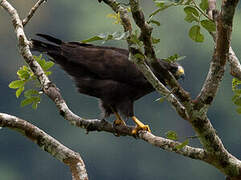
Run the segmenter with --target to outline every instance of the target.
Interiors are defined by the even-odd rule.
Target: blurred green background
[[[0,97],[0,112],[12,114],[31,122],[73,150],[79,152],[85,162],[90,179],[119,180],[132,180],[136,179],[143,180],[149,179],[156,180],[164,179],[171,180],[181,179],[212,180],[224,179],[223,175],[213,167],[205,163],[180,156],[174,153],[166,152],[143,141],[128,137],[119,137],[103,132],[92,132],[87,135],[83,129],[72,126],[60,116],[53,102],[44,95],[38,109],[34,110],[29,107],[20,108],[20,102],[22,98],[16,99],[14,90],[8,88],[8,84],[17,78],[16,72],[19,67],[24,64],[23,58],[19,55],[16,43],[16,37],[9,16],[4,10],[0,8]],[[79,1],[70,1],[60,0],[50,1],[41,7],[24,30],[28,38],[36,38],[35,33],[45,33],[53,35],[66,41],[79,41],[104,32],[113,32],[122,30],[121,26],[114,24],[114,20],[107,18],[107,14],[112,13],[111,9],[103,3],[85,0]],[[180,82],[184,88],[190,92],[193,98],[197,96],[208,71],[214,44],[209,35],[205,31],[205,43],[196,43],[189,39],[188,32],[191,25],[184,21],[185,14],[181,8],[175,7],[158,14],[157,18],[162,25],[154,28],[154,36],[162,40],[156,47],[158,57],[163,58],[177,53],[187,56],[181,63],[185,68],[186,78],[184,82]],[[14,131],[4,128],[0,130],[0,179],[7,180],[52,180],[71,180],[71,175],[68,167],[58,161],[21,135]],[[241,158],[241,117],[235,111],[235,107],[231,101],[232,96],[231,83],[232,78],[229,74],[229,66],[227,70],[216,99],[210,108],[208,115],[227,149],[236,157]],[[161,103],[154,101],[160,96],[156,93],[152,93],[139,100],[135,104],[135,113],[138,118],[150,126],[154,134],[164,136],[167,131],[172,130],[176,131],[180,137],[195,135],[191,127],[185,120],[181,119],[167,102]],[[52,68],[53,74],[49,77],[61,90],[63,96],[72,110],[79,115],[86,118],[98,118],[100,114],[97,99],[79,94],[68,75],[56,65]],[[241,58],[241,38],[240,34],[241,28],[241,11],[237,10],[235,15],[232,46],[237,56]],[[25,17],[34,2],[30,0],[10,1],[17,9],[21,17]],[[153,1],[141,1],[146,15],[150,14],[154,10]],[[127,48],[126,42],[109,41],[106,45]],[[190,144],[197,147],[200,146],[197,140],[192,140]]]

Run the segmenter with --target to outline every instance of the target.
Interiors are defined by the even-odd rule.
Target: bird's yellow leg
[[[114,111],[115,117],[116,115],[116,120],[114,121],[114,125],[122,125],[126,126],[126,124],[124,120],[122,120],[118,112]]]
[[[134,121],[137,126],[136,128],[132,130],[132,134],[138,134],[136,133],[140,130],[144,130],[150,132],[151,132],[151,131],[149,127],[149,126],[144,124],[140,121],[134,116],[132,116],[132,120]]]

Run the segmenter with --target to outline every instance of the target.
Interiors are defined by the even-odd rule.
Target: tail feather
[[[31,40],[31,50],[34,51],[44,52],[46,53],[55,52],[60,50],[60,47],[55,45],[43,42],[38,40],[32,39]]]
[[[38,33],[37,35],[36,33],[36,35],[41,37],[51,42],[59,45],[63,43],[62,42],[61,40],[56,38],[49,35],[43,34]]]

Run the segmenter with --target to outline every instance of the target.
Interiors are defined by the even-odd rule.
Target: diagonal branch
[[[191,99],[189,93],[187,92],[181,87],[172,74],[159,64],[157,59],[155,53],[152,43],[152,35],[151,37],[152,32],[152,28],[145,20],[144,14],[141,8],[140,7],[139,0],[130,0],[130,5],[133,18],[138,27],[140,28],[141,32],[140,38],[142,41],[144,45],[145,54],[148,58],[151,68],[155,69],[156,71],[161,73],[167,81],[167,84],[174,90],[173,92],[180,101],[185,104],[190,102]]]
[[[80,156],[79,154],[68,148],[46,133],[42,130],[30,123],[17,117],[3,113],[0,113],[0,127],[6,127],[18,132],[32,141],[36,144],[42,149],[50,154],[60,161],[64,163],[69,166],[72,173],[72,176],[73,180],[88,180],[88,174],[87,174],[84,162]]]
[[[22,23],[24,27],[27,23],[28,23],[33,16],[36,11],[41,5],[43,3],[47,2],[47,0],[38,0],[38,1],[31,9],[27,17],[23,19]]]

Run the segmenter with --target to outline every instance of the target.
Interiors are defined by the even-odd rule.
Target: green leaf
[[[37,90],[33,89],[30,89],[26,91],[25,90],[24,95],[26,98],[30,98],[35,95],[39,95],[39,92]]]
[[[38,96],[33,98],[35,99],[34,100],[32,106],[33,109],[37,109],[37,107],[40,102],[40,97]]]
[[[16,89],[24,86],[25,82],[26,81],[20,80],[14,80],[16,81],[12,81],[9,85],[9,88]]]
[[[238,87],[241,83],[241,81],[239,79],[235,78],[233,78],[232,81],[232,89],[233,91],[238,88]]]
[[[187,0],[185,3],[185,5],[190,5],[192,1],[193,0]]]
[[[193,41],[198,42],[203,42],[204,41],[204,37],[200,32],[200,26],[199,25],[195,25],[191,27],[189,31],[189,36]]]
[[[142,41],[139,40],[139,35],[138,30],[135,30],[133,34],[131,36],[130,41],[134,43],[132,44],[135,44],[139,46],[140,48],[142,45]]]
[[[161,41],[159,40],[161,39],[152,37],[152,43],[155,44],[159,43]]]
[[[38,105],[38,103],[34,102],[33,101],[32,108],[36,110]]]
[[[184,8],[184,12],[186,13],[185,21],[189,22],[190,23],[194,21],[199,22],[199,12],[194,8],[190,6],[188,6]]]
[[[153,24],[158,25],[156,26],[160,26],[160,22],[156,20],[152,20],[148,21],[148,24],[152,23]]]
[[[233,102],[237,100],[239,98],[241,98],[240,95],[241,94],[235,94],[232,98],[232,100]]]
[[[47,61],[42,67],[44,71],[46,71],[51,68],[54,64],[55,63],[51,61]]]
[[[238,107],[236,110],[238,114],[241,114],[241,107]]]
[[[216,26],[214,22],[210,20],[203,20],[202,19],[201,24],[207,31],[211,32],[216,31]]]
[[[52,74],[52,72],[51,71],[47,71],[44,73],[48,76]]]
[[[121,22],[122,22],[120,17],[120,13],[118,12],[119,13],[109,14],[106,16],[109,18],[113,18],[115,20],[114,24],[121,24]]]
[[[189,144],[189,139],[186,139],[185,141],[180,144],[176,146],[176,149],[180,150],[181,149],[187,145]]]
[[[103,34],[99,34],[101,35],[97,35],[90,38],[82,41],[82,43],[86,43],[100,40],[104,40],[105,37],[107,37]]]
[[[30,75],[28,71],[23,69],[24,68],[20,68],[17,72],[18,77],[22,80],[26,80],[29,79]]]
[[[194,7],[190,6],[186,6],[184,9],[185,13],[188,14],[192,14],[197,17],[199,17],[199,13]]]
[[[208,8],[208,0],[201,0],[201,3],[199,4],[200,8],[204,11]]]
[[[145,56],[139,53],[138,53],[134,55],[137,59],[145,59]]]
[[[166,133],[166,137],[169,139],[173,140],[177,140],[178,139],[178,135],[177,134],[175,131],[169,131]]]
[[[170,56],[166,58],[163,58],[163,60],[171,63],[174,62],[179,61],[187,57],[185,56],[179,56],[176,52],[175,54]]]
[[[161,103],[165,101],[165,97],[161,97],[155,100],[157,103],[157,101],[161,102]]]
[[[241,106],[241,98],[236,98],[234,102],[235,105],[240,106]]]
[[[21,107],[23,107],[32,103],[33,103],[34,99],[35,98],[27,98],[21,101]]]
[[[94,41],[103,40],[103,44],[105,41],[112,40],[120,40],[125,39],[128,34],[127,32],[116,32],[112,33],[106,33],[94,36],[88,39],[82,41],[82,43],[86,43]]]
[[[23,86],[19,88],[18,89],[16,92],[16,97],[18,98],[24,90],[24,86]]]

